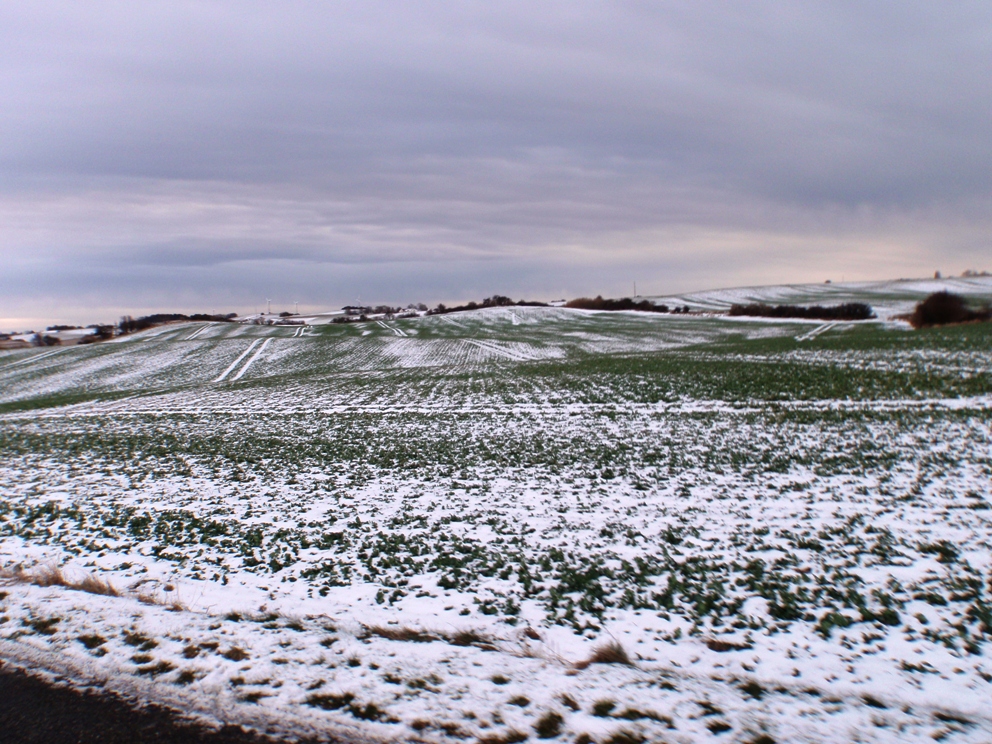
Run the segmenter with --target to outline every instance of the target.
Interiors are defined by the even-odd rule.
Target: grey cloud
[[[737,6],[693,3],[269,3],[197,2],[6,4],[0,16],[0,242],[9,265],[32,271],[48,262],[50,282],[29,283],[38,302],[70,291],[67,279],[108,263],[127,269],[148,294],[171,295],[140,267],[168,267],[176,272],[284,261],[323,266],[377,266],[367,276],[391,276],[398,291],[410,272],[385,272],[382,266],[423,264],[424,293],[470,284],[472,261],[486,261],[486,272],[524,289],[536,264],[592,279],[640,272],[730,285],[742,267],[775,259],[778,242],[837,247],[836,260],[859,262],[858,271],[878,275],[902,257],[908,267],[967,263],[982,255],[976,237],[986,228],[992,176],[989,124],[992,119],[992,12],[985,4],[761,2]],[[795,278],[822,271],[819,259],[804,253]],[[251,294],[258,290],[245,267],[230,291]],[[705,260],[721,245],[750,259]],[[854,259],[843,251],[852,238],[871,246]]]

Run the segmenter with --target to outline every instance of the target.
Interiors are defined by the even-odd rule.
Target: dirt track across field
[[[0,743],[5,744],[276,744],[277,740],[255,734],[233,726],[214,729],[183,720],[174,710],[154,705],[135,707],[119,697],[90,690],[82,691],[64,686],[51,684],[9,667],[0,667]],[[308,740],[309,744],[316,744],[316,740]]]

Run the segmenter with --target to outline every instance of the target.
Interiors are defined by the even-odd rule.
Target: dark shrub
[[[643,300],[636,302],[632,298],[610,299],[604,299],[601,295],[594,298],[577,298],[566,303],[565,307],[578,309],[611,311],[634,310],[649,312],[668,312],[668,308],[664,305],[658,306],[647,300]]]
[[[124,334],[136,332],[167,323],[181,321],[192,321],[229,322],[237,315],[233,313],[222,315],[198,313],[190,315],[175,313],[160,313],[147,316],[143,316],[136,319],[128,315],[122,317],[118,325],[119,334]]]
[[[972,321],[988,321],[992,316],[992,311],[987,306],[977,311],[970,309],[965,299],[959,295],[945,291],[941,291],[930,295],[924,300],[918,304],[909,319],[914,328],[942,325]]]
[[[558,713],[554,711],[549,711],[542,716],[534,726],[539,738],[543,739],[556,738],[560,733],[564,718]]]
[[[874,318],[875,314],[869,305],[862,303],[847,303],[834,306],[814,306],[808,307],[789,305],[779,305],[773,306],[765,304],[756,303],[747,305],[733,304],[728,314],[732,316],[814,319],[823,320],[864,320]]]
[[[427,312],[428,315],[433,315],[474,310],[481,308],[498,307],[523,307],[527,306],[538,307],[544,307],[548,304],[543,302],[521,300],[515,302],[509,297],[499,295],[495,295],[485,299],[480,303],[473,301],[466,304],[453,307],[448,307],[441,303],[435,308]]]

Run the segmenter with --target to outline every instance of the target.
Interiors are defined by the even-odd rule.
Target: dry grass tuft
[[[498,649],[494,644],[494,640],[489,636],[474,630],[463,630],[448,636],[447,637],[448,642],[456,646],[475,646],[484,650],[494,651]]]
[[[93,594],[116,597],[120,597],[121,593],[108,581],[89,574],[82,580],[69,586],[73,588]]]
[[[562,715],[555,711],[548,711],[541,717],[534,726],[534,729],[538,735],[538,738],[545,739],[556,738],[560,734],[564,719]]]
[[[27,572],[20,566],[10,569],[0,569],[0,578],[15,583],[24,583],[42,587],[49,587],[58,586],[99,595],[118,597],[122,596],[121,592],[108,581],[89,574],[79,581],[73,581],[67,578],[61,567],[54,564],[49,564],[36,569],[32,572]]]
[[[501,734],[493,734],[481,737],[478,740],[479,744],[518,744],[528,739],[528,734],[512,728]]]
[[[366,639],[375,636],[395,641],[426,643],[437,641],[444,641],[456,646],[474,646],[481,649],[493,651],[497,650],[495,638],[475,630],[463,630],[452,633],[447,633],[439,631],[430,631],[402,626],[391,626],[363,625],[359,639]]]
[[[615,640],[601,646],[597,647],[589,658],[583,661],[578,662],[573,666],[577,669],[584,669],[594,663],[609,664],[617,664],[634,667],[635,665],[622,645]]]
[[[50,564],[37,570],[27,578],[28,582],[40,587],[63,586],[70,586],[63,573],[60,567]]]
[[[637,732],[625,729],[621,729],[614,733],[611,737],[606,740],[606,744],[642,744],[647,740],[644,736]]]
[[[753,644],[745,642],[736,642],[723,639],[716,639],[712,638],[705,641],[709,649],[719,653],[723,653],[733,651],[747,650],[753,647]]]
[[[407,627],[388,627],[371,625],[373,626],[363,626],[364,633],[364,637],[376,636],[395,641],[400,641],[425,643],[442,640],[440,636],[425,631]]]
[[[221,656],[231,661],[242,661],[249,658],[249,654],[244,650],[236,646],[234,646],[229,649],[221,653]]]

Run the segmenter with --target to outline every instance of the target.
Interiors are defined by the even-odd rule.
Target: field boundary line
[[[222,382],[233,370],[252,350],[259,342],[259,340],[255,339],[246,350],[243,351],[228,368],[224,370],[218,378],[216,378],[215,382]]]
[[[825,323],[802,335],[795,337],[797,341],[811,340],[817,336],[833,328],[839,324],[836,322],[828,322],[830,323]]]
[[[405,337],[408,335],[399,329],[394,327],[387,324],[381,320],[376,320],[376,323],[383,328],[392,332],[395,336],[400,337]]]
[[[205,324],[190,335],[183,340],[192,340],[201,334],[213,324],[208,323]]]
[[[7,366],[8,368],[35,361],[39,361],[67,350],[65,347],[53,350],[27,358],[19,360]]]
[[[386,327],[391,330],[399,337],[408,337],[408,334],[401,329],[393,325],[386,324]]]
[[[256,359],[262,354],[272,339],[271,337],[264,340],[264,341],[255,353],[244,365],[232,379],[233,380],[237,380],[241,378]]]
[[[980,412],[992,411],[992,396],[975,396],[967,398],[875,401],[868,403],[832,399],[815,401],[771,402],[736,405],[718,401],[688,406],[678,402],[616,407],[614,403],[563,404],[556,407],[545,403],[519,404],[502,410],[514,412],[537,412],[551,410],[580,410],[586,412],[623,411],[633,415],[680,415],[684,413],[713,412],[746,415],[780,407],[792,411],[893,411],[964,410]],[[102,416],[109,413],[122,416],[141,416],[150,413],[162,414],[173,413],[242,413],[245,407],[234,405],[214,406],[170,404],[146,408],[121,408],[131,402],[144,400],[145,396],[133,396],[110,401],[93,401],[48,409],[0,413],[0,421],[26,420]],[[498,413],[497,409],[489,405],[428,406],[416,404],[361,404],[339,403],[314,406],[309,403],[278,410],[280,415],[317,411],[323,414],[412,412],[430,415],[450,411],[478,413]]]
[[[492,344],[475,339],[462,339],[463,343],[469,344],[504,356],[515,361],[536,361],[536,359],[528,356],[502,348],[495,344]]]

